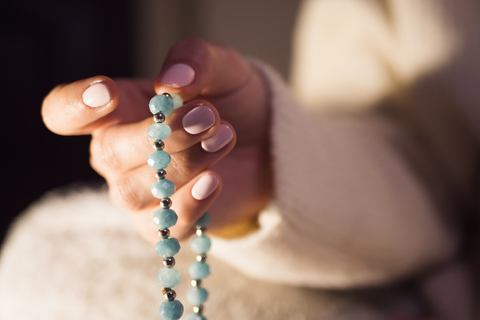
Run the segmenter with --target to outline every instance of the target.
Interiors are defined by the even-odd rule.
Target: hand
[[[152,221],[152,214],[159,206],[159,201],[150,193],[150,187],[154,180],[155,171],[146,164],[147,155],[153,151],[152,141],[147,138],[146,130],[153,122],[148,103],[152,96],[166,92],[179,94],[186,103],[171,114],[165,122],[172,128],[172,135],[165,141],[165,150],[173,157],[166,176],[176,184],[176,192],[171,198],[179,219],[176,226],[171,229],[172,235],[181,239],[192,232],[192,224],[208,209],[212,216],[211,231],[254,217],[272,198],[272,176],[269,152],[269,112],[267,86],[259,72],[234,50],[222,45],[212,44],[200,39],[188,39],[179,42],[171,49],[160,73],[156,80],[111,79],[103,75],[56,87],[45,99],[42,108],[43,121],[51,131],[63,135],[91,134],[91,166],[108,181],[110,197],[119,207],[131,213],[135,227],[142,236],[152,242],[158,241],[157,230]],[[188,133],[183,125],[184,116],[199,106],[211,116],[213,125],[201,132],[190,129]],[[218,185],[211,194],[205,193],[192,197],[192,188],[199,179],[206,175],[213,175],[212,181],[218,180]],[[202,148],[201,142],[213,137],[226,140],[221,148],[217,145]]]

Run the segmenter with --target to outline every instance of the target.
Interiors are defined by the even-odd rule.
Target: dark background
[[[6,10],[0,10],[1,19],[2,97],[1,137],[2,181],[0,225],[0,242],[4,235],[11,220],[21,211],[48,190],[80,180],[86,183],[101,183],[102,179],[90,168],[88,148],[90,139],[88,136],[64,137],[53,134],[44,127],[40,112],[42,100],[49,91],[56,85],[63,82],[69,82],[99,74],[113,76],[129,76],[132,72],[131,36],[130,29],[131,19],[129,15],[130,1],[121,0],[109,1],[90,0],[70,1],[10,1]]]
[[[101,184],[104,180],[89,167],[89,136],[68,137],[58,136],[47,130],[43,124],[40,112],[42,100],[56,85],[102,74],[110,77],[139,76],[156,76],[169,49],[177,41],[186,37],[196,36],[230,45],[245,55],[254,56],[268,62],[287,79],[288,75],[292,31],[300,0],[288,0],[279,5],[278,0],[243,0],[239,1],[195,0],[18,0],[5,2],[0,9],[1,71],[1,95],[2,99],[1,134],[2,191],[0,198],[0,243],[9,225],[17,214],[49,190],[73,184]]]

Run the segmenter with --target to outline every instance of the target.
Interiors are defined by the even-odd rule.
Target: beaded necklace
[[[171,209],[172,203],[170,197],[175,193],[175,183],[165,178],[167,173],[165,169],[170,164],[171,158],[169,154],[163,150],[165,146],[164,140],[170,136],[171,128],[164,122],[166,117],[170,115],[173,110],[183,105],[182,99],[176,94],[165,93],[153,97],[149,103],[149,108],[154,116],[154,123],[147,130],[148,137],[153,140],[154,151],[148,157],[147,162],[150,167],[156,170],[155,176],[157,180],[151,185],[151,191],[154,197],[160,199],[160,208],[153,213],[153,221],[159,229],[158,234],[160,238],[156,245],[156,253],[163,258],[163,266],[156,275],[157,282],[163,287],[162,292],[166,300],[161,305],[159,309],[160,315],[163,320],[178,320],[183,315],[184,307],[180,301],[176,300],[176,292],[172,289],[180,284],[181,278],[179,271],[175,269],[175,255],[180,251],[180,245],[177,239],[170,237],[170,228],[176,224],[178,217],[175,211]],[[203,305],[208,297],[208,291],[201,286],[201,281],[210,275],[210,268],[206,261],[206,253],[210,250],[211,242],[205,234],[206,229],[212,219],[207,211],[195,224],[196,233],[191,242],[191,249],[197,254],[196,260],[189,268],[192,288],[187,293],[187,299],[193,306],[193,313],[188,314],[185,320],[207,320],[203,315]]]

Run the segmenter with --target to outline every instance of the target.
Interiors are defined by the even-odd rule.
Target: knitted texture
[[[119,319],[154,319],[158,317],[157,304],[163,300],[160,287],[155,280],[155,275],[161,265],[161,261],[155,253],[150,244],[144,242],[134,231],[126,214],[117,209],[108,199],[106,190],[102,191],[76,187],[75,190],[51,193],[33,205],[17,219],[2,249],[0,259],[0,320],[28,319],[33,320]],[[213,258],[209,258],[213,273],[206,283],[210,292],[206,315],[211,320],[222,320],[279,319],[318,319],[339,320],[355,318],[373,320],[386,318],[382,308],[373,308],[357,298],[366,296],[363,292],[351,293],[332,292],[293,287],[249,279],[231,267]],[[195,254],[188,249],[188,243],[184,243],[182,251],[176,257],[176,266],[184,279],[189,279],[187,270]],[[176,289],[178,298],[184,301],[190,282],[185,280]],[[374,300],[384,299],[386,294],[379,292]]]

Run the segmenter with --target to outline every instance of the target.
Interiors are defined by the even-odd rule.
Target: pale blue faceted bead
[[[185,320],[207,320],[203,315],[194,313],[191,313],[186,316]]]
[[[195,306],[203,305],[208,298],[208,292],[206,289],[202,288],[191,288],[187,293],[187,299],[190,303],[191,304]]]
[[[179,95],[171,93],[170,96],[171,94],[173,102],[174,108],[175,109],[176,109],[182,106],[183,105],[183,101],[181,97]]]
[[[198,237],[194,237],[191,241],[191,247],[192,251],[198,254],[204,254],[208,252],[210,250],[211,246],[211,241],[208,237],[204,236],[200,236]]]
[[[172,257],[179,252],[180,248],[179,241],[175,238],[166,238],[168,239],[163,239],[159,240],[156,244],[156,251],[158,255],[164,257],[164,258],[168,257]]]
[[[167,288],[171,288],[175,287],[179,285],[181,281],[181,277],[180,273],[177,269],[171,268],[161,268],[157,273],[156,278],[158,283],[162,286]]]
[[[209,265],[203,262],[193,262],[189,268],[189,273],[192,279],[201,280],[206,278],[208,277],[210,273],[210,269]]]
[[[166,152],[159,150],[158,150],[149,154],[148,159],[147,157],[147,162],[150,167],[157,170],[164,169],[170,164],[171,160],[171,159],[170,155]]]
[[[171,128],[167,125],[164,123],[155,123],[151,125],[150,125],[148,129],[147,130],[147,135],[148,135],[150,139],[157,140],[162,140],[166,139],[170,136],[171,132]]]
[[[176,320],[180,319],[183,314],[184,310],[184,308],[180,301],[176,300],[172,300],[174,301],[166,301],[162,303],[159,309],[159,311],[160,315],[163,320]]]
[[[156,114],[160,112],[164,114],[166,116],[170,115],[174,108],[173,102],[172,99],[165,95],[156,95],[150,100],[149,104],[149,108],[152,114]]]
[[[151,187],[151,191],[153,196],[159,199],[166,198],[172,196],[175,192],[175,184],[171,181],[167,179],[162,179],[154,182]]]
[[[199,227],[206,228],[211,222],[211,216],[207,210],[199,219],[198,219],[194,225],[197,227]]]
[[[153,216],[153,220],[155,225],[162,229],[166,229],[171,227],[175,225],[177,223],[178,217],[174,210],[168,209],[159,209],[154,212]]]

